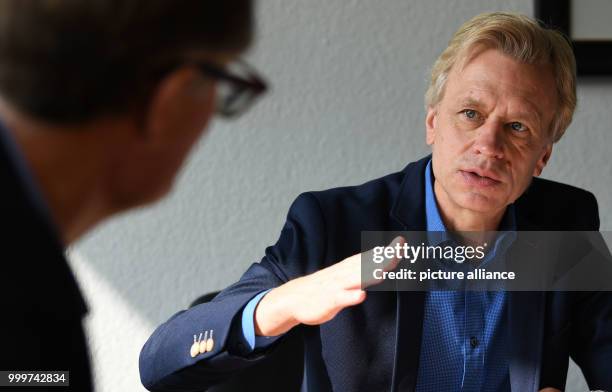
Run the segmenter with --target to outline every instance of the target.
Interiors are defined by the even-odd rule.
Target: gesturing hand
[[[346,307],[357,305],[365,300],[366,292],[362,290],[361,259],[362,253],[347,258],[331,266],[306,276],[294,279],[272,290],[263,297],[256,309],[254,318],[256,334],[260,336],[275,336],[286,332],[298,324],[317,325],[324,323],[334,318],[336,314]],[[395,258],[385,262],[380,268],[389,271],[396,267],[399,260]],[[389,246],[394,246],[398,243],[402,246],[405,241],[402,237],[396,237]],[[363,283],[367,286],[377,284],[383,281],[372,280]]]

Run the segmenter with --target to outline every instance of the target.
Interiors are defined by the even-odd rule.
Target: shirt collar
[[[434,178],[431,166],[431,160],[430,158],[425,170],[425,196],[426,218],[426,227],[427,231],[436,231],[445,232],[446,228],[442,220],[438,209],[433,186]]]

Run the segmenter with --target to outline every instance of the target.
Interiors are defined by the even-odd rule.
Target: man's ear
[[[548,162],[551,156],[552,152],[552,143],[548,143],[544,148],[542,154],[536,163],[536,165],[534,169],[533,176],[539,176]]]
[[[427,110],[426,119],[426,141],[427,145],[431,145],[434,143],[436,135],[437,111],[437,107],[429,106]]]
[[[150,98],[147,106],[144,110],[143,135],[147,143],[155,145],[159,143],[164,143],[170,132],[169,131],[180,127],[181,122],[190,120],[185,116],[191,112],[193,106],[197,107],[197,99],[194,99],[194,87],[200,83],[201,75],[197,70],[191,67],[184,67],[169,74],[160,81],[153,91]]]

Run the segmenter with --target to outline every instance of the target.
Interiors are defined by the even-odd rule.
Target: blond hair
[[[442,99],[447,78],[453,66],[464,59],[476,47],[493,48],[523,63],[531,64],[552,65],[556,83],[559,107],[552,122],[551,135],[553,142],[558,142],[571,122],[576,105],[576,68],[574,55],[567,39],[559,32],[541,27],[537,22],[526,16],[514,13],[494,12],[478,15],[462,25],[450,41],[448,46],[436,61],[432,69],[430,82],[425,98],[427,107],[434,107]]]

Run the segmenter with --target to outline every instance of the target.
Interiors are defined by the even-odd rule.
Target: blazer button
[[[194,342],[190,349],[190,354],[192,358],[195,358],[199,353],[199,344],[198,342]]]
[[[213,330],[210,331],[210,336],[206,341],[206,350],[207,352],[211,352],[212,351],[214,347]]]

